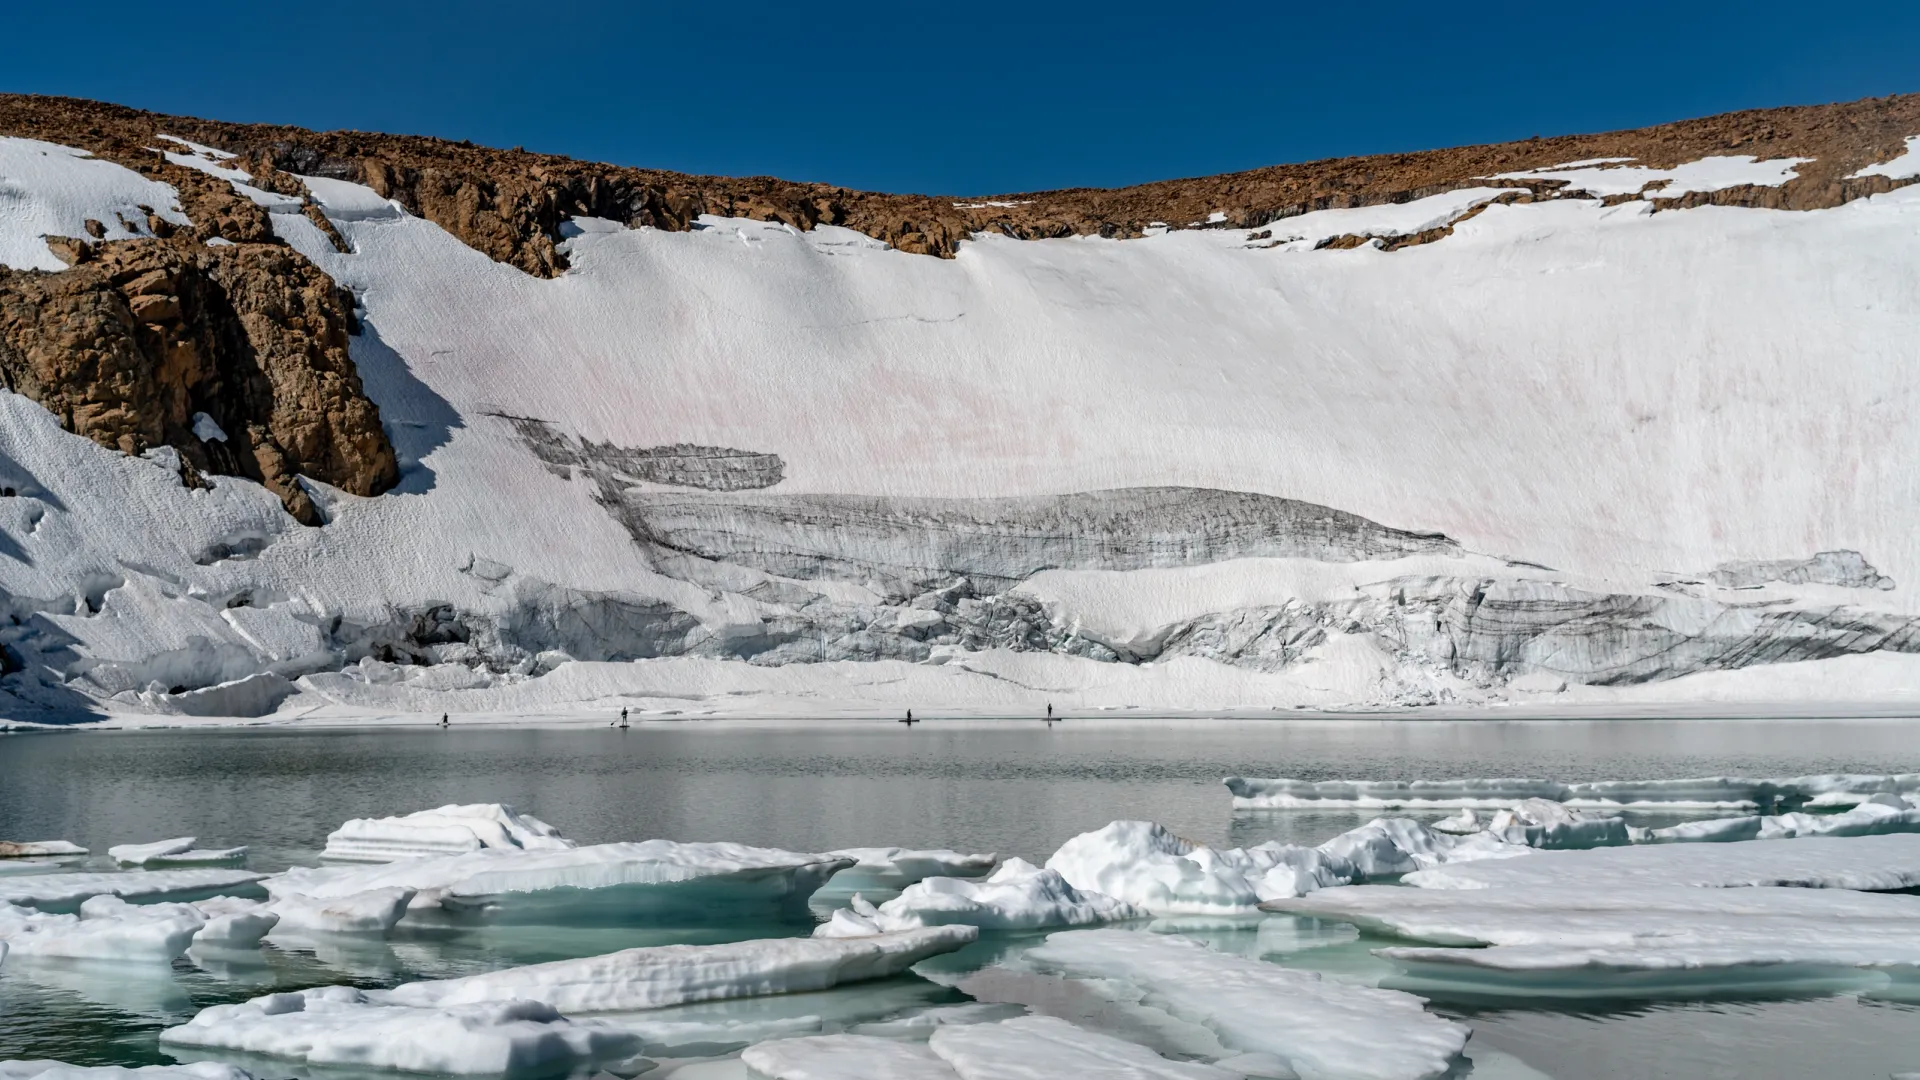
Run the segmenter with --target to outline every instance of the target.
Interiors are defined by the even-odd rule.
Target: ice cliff
[[[152,713],[214,716],[737,711],[1167,709],[1810,700],[1897,704],[1920,698],[1920,484],[1893,447],[1913,428],[1916,240],[1920,238],[1920,98],[1720,118],[1640,132],[1416,155],[1377,175],[1362,161],[1108,193],[1054,193],[1017,212],[741,187],[434,143],[222,125],[49,99],[0,102],[0,714],[45,719]],[[1758,130],[1736,153],[1715,132]]]

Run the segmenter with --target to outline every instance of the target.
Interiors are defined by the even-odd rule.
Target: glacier
[[[299,198],[255,188],[213,148],[169,144],[167,160],[201,169],[267,210],[275,233],[352,293],[360,329],[350,351],[401,462],[395,490],[367,498],[304,482],[323,525],[299,526],[258,483],[223,475],[189,488],[169,447],[127,456],[72,435],[33,401],[0,392],[0,700],[23,719],[289,717],[372,723],[407,713],[587,715],[852,711],[1032,714],[1042,707],[1237,710],[1421,705],[1563,707],[1825,701],[1867,706],[1920,702],[1913,581],[1920,568],[1912,483],[1901,462],[1851,452],[1857,433],[1905,431],[1912,370],[1904,355],[1920,194],[1908,186],[1810,212],[1691,204],[1681,196],[1785,183],[1799,160],[1713,157],[1667,169],[1583,163],[1383,206],[1321,209],[1262,228],[1175,228],[1132,239],[973,237],[949,260],[909,254],[845,229],[705,216],[687,233],[570,221],[563,276],[529,277],[355,183],[310,175]],[[136,206],[185,220],[171,188],[70,148],[0,137],[15,213],[0,223],[0,263],[59,274],[42,235],[84,237],[89,218],[136,238]]]

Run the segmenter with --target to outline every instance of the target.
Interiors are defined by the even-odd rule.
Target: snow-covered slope
[[[1878,650],[1886,662],[1830,690],[1833,700],[1866,703],[1920,698],[1920,473],[1902,450],[1920,427],[1920,186],[1811,211],[1659,206],[1681,192],[1781,184],[1795,163],[1720,157],[1667,170],[1583,163],[1573,187],[1465,188],[1410,203],[1308,213],[1261,229],[1179,229],[1132,240],[975,238],[950,260],[907,254],[852,231],[704,216],[689,233],[570,221],[566,274],[545,280],[493,260],[357,183],[304,178],[346,253],[292,199],[251,189],[282,238],[355,295],[361,329],[350,350],[402,463],[398,488],[367,499],[308,484],[327,524],[302,528],[258,485],[225,476],[189,490],[167,448],[130,458],[71,434],[32,400],[0,394],[0,578],[7,707],[242,715],[641,709],[1028,711],[1040,705],[1209,709],[1574,699],[1623,690],[1640,702],[1770,694],[1766,664],[1824,665]],[[109,163],[0,138],[0,259],[49,270],[36,244],[133,201],[166,205],[143,178]],[[1450,228],[1439,239],[1397,248],[1332,240]],[[222,170],[211,153],[169,151],[174,162]],[[1910,178],[1909,155],[1874,175]]]

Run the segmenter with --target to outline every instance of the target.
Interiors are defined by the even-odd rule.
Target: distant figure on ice
[[[439,724],[440,727],[445,728],[450,726],[448,714],[443,714]]]
[[[629,728],[628,715],[628,708],[623,708],[620,716],[619,727],[624,730]]]
[[[1050,702],[1046,706],[1046,719],[1050,724],[1053,720],[1053,708]]]
[[[911,709],[906,710],[905,718],[901,722],[909,726],[915,723]]]

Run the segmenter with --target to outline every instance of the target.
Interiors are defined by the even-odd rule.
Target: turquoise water
[[[1117,818],[1149,818],[1203,843],[1317,842],[1366,820],[1368,813],[1234,813],[1218,778],[1229,773],[1366,780],[1518,775],[1563,779],[1920,771],[1920,722],[1896,720],[1446,722],[1364,721],[1075,721],[1053,725],[948,721],[914,726],[847,722],[797,728],[735,723],[649,723],[624,732],[598,727],[459,730],[72,732],[0,736],[0,839],[69,839],[93,848],[191,833],[205,846],[254,845],[251,868],[269,870],[314,859],[328,831],[348,817],[401,813],[450,802],[506,801],[546,819],[582,843],[637,839],[728,840],[803,850],[889,844],[995,852],[1041,861],[1067,837]],[[0,1058],[51,1057],[87,1064],[167,1062],[155,1036],[205,1006],[279,989],[340,982],[371,987],[662,942],[710,942],[810,932],[810,922],[792,921],[631,927],[547,926],[399,932],[389,942],[298,942],[225,962],[176,961],[170,972],[11,962],[0,968]],[[1484,1076],[1511,1075],[1516,1061],[1554,1078],[1877,1076],[1920,1067],[1920,1012],[1903,1003],[1811,996],[1732,1001],[1530,1003],[1524,1008],[1439,997],[1433,1008],[1473,1025]],[[922,968],[929,974],[816,994],[669,1010],[684,1020],[743,1020],[771,1033],[808,1015],[876,1020],[916,1006],[995,998],[987,965],[1029,939],[994,934],[964,954]],[[1280,963],[1372,978],[1387,972],[1350,929],[1288,919],[1265,928],[1153,926]],[[656,1056],[727,1054],[738,1047],[724,1042],[650,1046]],[[268,1076],[294,1070],[256,1061]]]

